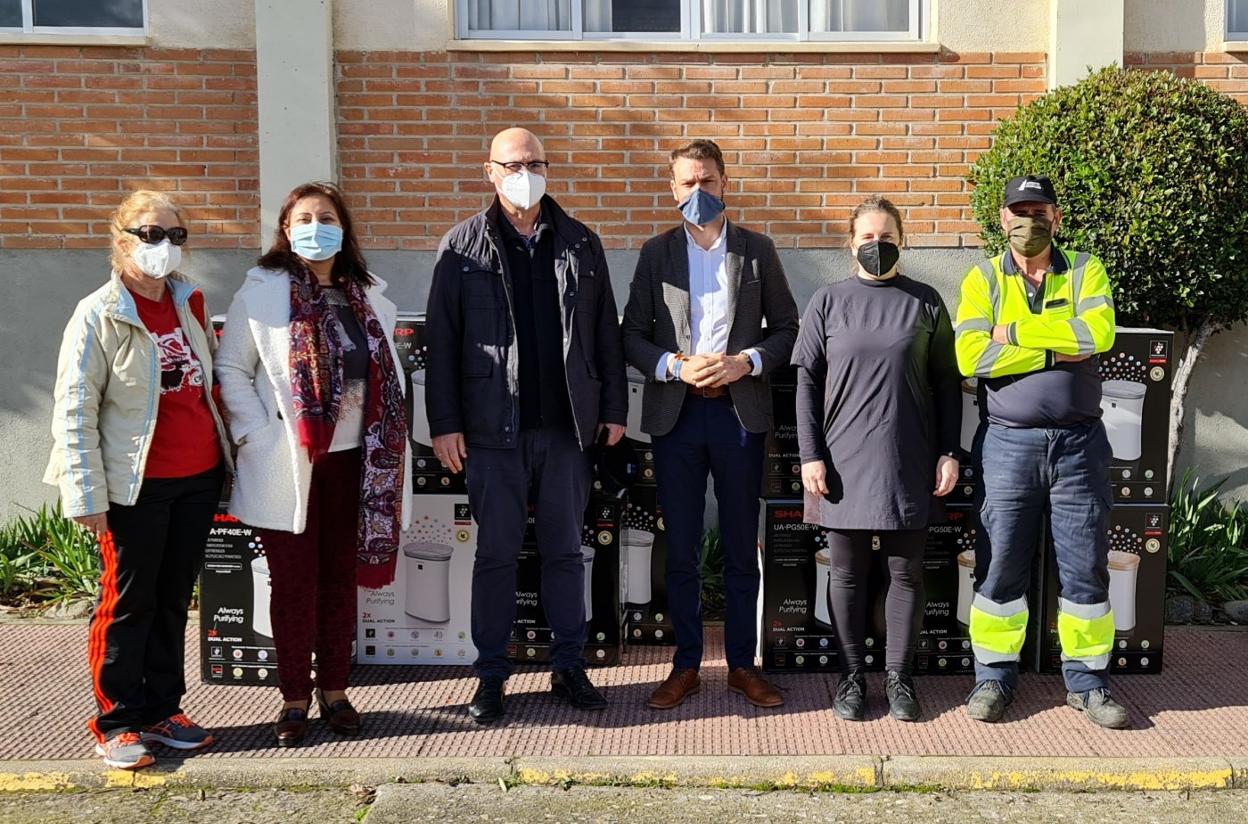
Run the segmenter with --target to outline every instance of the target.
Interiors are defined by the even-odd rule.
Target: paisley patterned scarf
[[[383,329],[359,281],[347,280],[342,289],[367,340],[370,357],[365,394],[357,578],[359,585],[375,589],[393,582],[400,534],[405,449],[408,437],[400,377]],[[310,269],[290,273],[290,365],[297,437],[314,465],[329,449],[339,414],[343,385],[343,347],[333,309]]]

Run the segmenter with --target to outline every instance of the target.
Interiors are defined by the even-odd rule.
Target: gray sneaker
[[[155,760],[151,753],[141,739],[139,733],[126,731],[114,735],[96,744],[95,750],[97,755],[103,756],[104,763],[109,767],[132,770],[142,768],[153,764]]]
[[[1113,699],[1106,688],[1097,688],[1085,694],[1068,692],[1066,704],[1078,711],[1085,712],[1090,720],[1101,727],[1112,729],[1125,729],[1130,724],[1128,711]]]
[[[155,725],[143,727],[141,737],[144,743],[156,742],[172,748],[184,750],[193,750],[205,747],[213,742],[213,736],[182,713],[178,713]]]
[[[977,683],[967,701],[967,715],[974,720],[990,723],[1000,721],[1006,709],[1013,699],[1013,690],[1001,682],[994,680],[987,680]]]

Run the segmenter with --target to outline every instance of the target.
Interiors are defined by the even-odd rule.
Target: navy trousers
[[[673,665],[677,668],[700,668],[703,652],[700,564],[707,477],[712,477],[719,509],[720,531],[725,567],[726,610],[725,633],[727,663],[730,669],[754,665],[757,636],[757,601],[760,579],[757,536],[765,435],[747,431],[740,422],[728,397],[708,399],[689,393],[676,425],[670,433],[653,439],[658,497],[662,508],[667,537],[666,584],[676,643]]]
[[[591,463],[571,432],[559,429],[522,430],[517,447],[506,449],[471,447],[465,469],[471,510],[479,529],[472,584],[471,633],[479,655],[473,665],[478,677],[507,677],[513,669],[505,653],[515,618],[517,563],[527,525],[530,499],[534,503],[538,547],[541,557],[541,597],[552,634],[552,667],[557,670],[584,666],[583,651],[587,634],[584,603],[584,564],[581,548],[581,537],[591,481]]]
[[[976,544],[976,592],[996,603],[1005,604],[1027,596],[1035,554],[1040,548],[1046,516],[1058,571],[1061,600],[1072,607],[1108,605],[1108,520],[1113,498],[1108,469],[1112,450],[1100,419],[1068,428],[1014,428],[982,423],[976,436],[975,457],[982,477],[978,508],[981,525]],[[1108,654],[1096,660],[1074,660],[1064,657],[1062,671],[1069,692],[1082,692],[1107,686]],[[976,664],[976,681],[997,680],[1015,687],[1018,679],[1018,660]]]

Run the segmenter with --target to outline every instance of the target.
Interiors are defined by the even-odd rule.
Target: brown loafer
[[[771,683],[766,680],[756,667],[739,667],[731,672],[728,677],[728,687],[730,691],[742,694],[753,705],[762,708],[774,708],[783,705],[784,700],[781,694]]]
[[[674,708],[680,705],[686,697],[698,693],[700,689],[700,680],[698,671],[694,669],[678,669],[674,668],[669,676],[652,693],[648,702],[649,707],[654,709],[665,710]]]
[[[272,728],[278,746],[284,748],[298,746],[304,739],[307,729],[307,710],[299,708],[284,708],[280,712]]]
[[[326,700],[323,693],[318,690],[317,699],[321,718],[327,720],[331,729],[337,734],[352,736],[359,733],[361,720],[360,715],[346,699],[341,699],[330,704]]]

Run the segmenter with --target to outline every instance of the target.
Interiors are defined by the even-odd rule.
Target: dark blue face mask
[[[723,200],[699,188],[694,190],[686,199],[679,204],[678,209],[689,223],[699,226],[704,226],[714,221],[725,210],[725,204]]]

